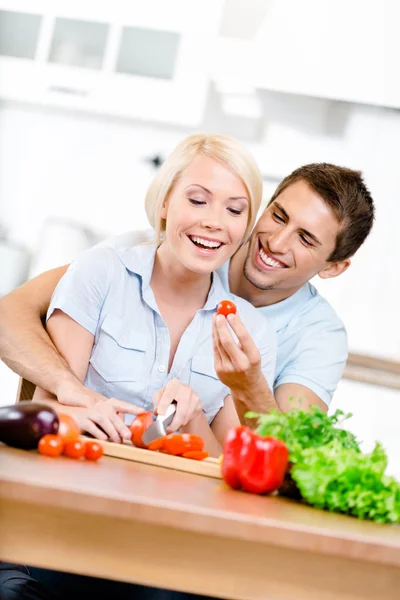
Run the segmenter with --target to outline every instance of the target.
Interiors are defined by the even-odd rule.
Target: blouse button
[[[161,373],[165,372],[165,367],[164,365],[160,365],[158,368],[158,371]]]

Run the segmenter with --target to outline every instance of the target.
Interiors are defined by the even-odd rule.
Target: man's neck
[[[248,245],[244,244],[231,259],[229,269],[229,286],[232,293],[245,299],[256,307],[260,307],[272,305],[282,301],[293,295],[299,289],[282,289],[262,290],[253,285],[244,275],[244,266],[248,249]]]

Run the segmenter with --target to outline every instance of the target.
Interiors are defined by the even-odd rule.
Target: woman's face
[[[183,264],[188,269],[199,274],[207,274],[218,268],[235,253],[243,239],[247,227],[249,212],[249,197],[245,186],[240,178],[220,163],[208,157],[201,155],[195,159],[183,173],[173,189],[161,213],[162,218],[166,220],[166,237],[165,242],[174,258]]]

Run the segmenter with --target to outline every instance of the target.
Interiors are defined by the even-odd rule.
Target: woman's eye
[[[304,235],[300,235],[300,238],[304,244],[310,247],[314,246],[313,245],[313,243],[308,240]]]
[[[242,214],[243,210],[241,209],[228,208],[229,212],[234,215],[238,215]]]
[[[189,202],[192,204],[196,206],[203,205],[205,204],[205,201],[202,201],[191,198],[189,198]]]
[[[280,222],[284,222],[283,216],[282,218],[278,213],[274,212],[271,214],[273,214],[273,218],[278,221]]]

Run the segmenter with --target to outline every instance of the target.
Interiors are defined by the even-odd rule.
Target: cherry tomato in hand
[[[136,416],[129,428],[132,434],[131,440],[134,446],[141,448],[147,448],[147,446],[143,443],[142,438],[143,434],[153,422],[152,414],[149,410]]]
[[[40,454],[53,457],[61,455],[64,447],[64,443],[61,437],[57,435],[49,434],[45,434],[40,440],[38,446],[38,450]]]
[[[74,440],[79,437],[80,433],[80,429],[73,417],[68,414],[58,413],[59,421],[59,427],[57,435],[62,438],[65,443],[69,441]]]
[[[103,448],[101,444],[95,441],[88,441],[90,442],[86,442],[85,457],[86,459],[90,460],[95,461],[99,459],[103,456]]]
[[[74,439],[69,441],[65,444],[63,454],[68,457],[75,459],[79,459],[85,456],[86,448],[86,444],[82,441],[78,439]]]
[[[219,315],[223,315],[226,317],[230,314],[236,314],[237,310],[236,306],[233,302],[226,300],[222,300],[218,305],[217,310],[217,314]]]

